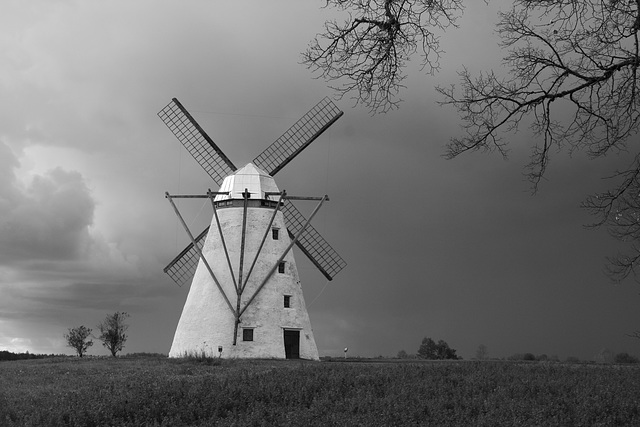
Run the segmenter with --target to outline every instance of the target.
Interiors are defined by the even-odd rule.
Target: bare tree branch
[[[439,60],[442,53],[436,32],[455,24],[463,8],[461,0],[326,0],[326,7],[331,6],[349,12],[348,19],[341,23],[334,21],[327,22],[323,33],[317,35],[303,54],[302,63],[317,73],[318,77],[335,84],[332,88],[340,99],[349,93],[354,101],[366,105],[372,113],[386,112],[397,107],[401,101],[398,97],[405,76],[403,71],[408,60],[416,53],[420,55],[422,69],[433,75],[439,68]]]
[[[449,142],[446,157],[453,158],[466,151],[480,150],[499,151],[504,157],[508,154],[506,144],[501,138],[502,132],[515,130],[527,119],[532,132],[541,140],[532,149],[527,175],[535,192],[548,166],[553,148],[585,151],[592,158],[602,157],[611,152],[627,152],[640,129],[640,104],[638,74],[640,63],[638,36],[640,29],[640,0],[514,0],[512,10],[501,14],[497,27],[502,47],[509,49],[504,61],[510,68],[507,78],[499,78],[492,71],[473,78],[466,69],[460,73],[461,85],[437,89],[443,97],[441,104],[455,106],[463,120],[464,135]],[[630,243],[630,254],[610,258],[607,272],[612,279],[621,280],[632,274],[639,278],[640,246],[634,243],[640,241],[640,158],[636,156],[626,170],[618,171],[611,178],[614,185],[612,190],[589,197],[582,205],[598,218],[592,226],[606,226],[613,237]]]
[[[502,39],[502,46],[510,50],[504,60],[511,68],[508,77],[499,80],[493,72],[482,74],[474,80],[466,69],[461,73],[460,94],[456,87],[436,88],[443,96],[442,104],[455,105],[464,121],[465,136],[451,140],[446,156],[451,158],[470,150],[497,150],[506,156],[505,144],[501,142],[500,133],[515,129],[526,116],[532,119],[531,128],[542,142],[533,149],[528,175],[535,190],[548,165],[550,148],[568,145],[571,150],[584,150],[592,157],[599,157],[613,150],[625,150],[629,136],[637,133],[640,125],[637,76],[640,59],[638,55],[638,29],[640,22],[638,11],[638,1],[584,0],[516,0],[512,9],[506,13],[501,13],[497,31]],[[567,110],[573,112],[571,117],[564,117]]]

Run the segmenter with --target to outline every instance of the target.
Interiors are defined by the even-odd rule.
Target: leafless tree
[[[455,106],[463,119],[464,135],[451,140],[445,157],[452,158],[468,151],[479,150],[497,151],[507,156],[507,143],[501,136],[503,132],[516,130],[522,123],[529,123],[538,143],[533,147],[527,173],[535,191],[547,168],[553,149],[583,150],[593,159],[614,152],[630,153],[630,143],[635,141],[640,125],[640,89],[638,71],[640,64],[638,35],[640,30],[640,0],[514,0],[511,10],[500,15],[497,27],[502,47],[509,49],[504,61],[511,68],[505,77],[492,71],[473,77],[467,68],[460,72],[460,87],[437,87],[443,98],[442,104]],[[640,227],[640,154],[629,154],[629,165],[613,174],[611,190],[588,198],[583,205],[598,217],[593,226],[607,226],[614,237],[631,243],[631,254],[612,257],[607,271],[614,280],[620,280],[638,272]]]
[[[129,326],[124,321],[130,316],[124,312],[116,312],[113,314],[107,315],[103,322],[98,325],[98,329],[100,330],[100,334],[99,338],[102,342],[104,347],[105,347],[110,351],[112,356],[115,357],[118,352],[122,350],[127,339],[127,335],[125,333]]]
[[[439,60],[442,53],[436,32],[455,24],[463,8],[461,0],[326,0],[325,7],[332,6],[348,13],[348,19],[341,23],[334,20],[326,22],[323,33],[317,35],[303,54],[303,63],[318,73],[318,77],[337,84],[332,87],[341,98],[348,94],[358,103],[366,105],[372,113],[386,112],[397,107],[400,101],[398,94],[403,85],[405,63],[416,53],[420,54],[422,69],[432,74],[439,69]]]
[[[477,349],[476,352],[476,359],[480,360],[484,360],[487,358],[488,354],[488,348],[484,344],[480,344]]]
[[[611,174],[611,190],[589,197],[582,205],[596,216],[593,226],[606,226],[615,238],[629,243],[630,251],[610,258],[606,271],[613,280],[621,280],[629,276],[640,277],[640,154],[629,146],[640,129],[639,65],[640,0],[513,0],[509,11],[500,14],[497,29],[502,47],[509,51],[503,61],[509,68],[505,73],[490,71],[474,76],[466,69],[460,71],[460,86],[437,87],[442,97],[441,105],[455,105],[463,120],[463,136],[452,139],[445,156],[451,159],[465,152],[477,150],[496,151],[507,157],[508,147],[502,135],[527,124],[537,137],[526,172],[535,192],[544,175],[554,150],[583,151],[593,158],[621,152],[629,157],[628,166]],[[328,22],[303,55],[303,63],[329,81],[341,84],[334,87],[340,97],[351,93],[356,101],[368,106],[373,114],[398,107],[406,62],[417,54],[422,58],[422,68],[431,74],[438,70],[441,51],[436,33],[454,25],[463,7],[462,0],[327,0],[325,5],[348,11],[350,17],[344,23]]]

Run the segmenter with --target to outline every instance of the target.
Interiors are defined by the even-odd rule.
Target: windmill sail
[[[187,247],[176,256],[163,270],[167,274],[171,277],[178,286],[181,286],[190,282],[197,267],[199,259],[198,251],[194,247],[193,243],[190,243]],[[210,227],[208,227],[196,237],[195,240],[201,251]]]
[[[312,108],[282,135],[253,160],[254,165],[273,176],[325,131],[329,127],[344,114],[329,98],[325,97]],[[219,187],[226,177],[238,169],[206,133],[177,99],[173,98],[171,102],[158,113],[159,117],[200,165],[212,178]],[[296,244],[329,281],[347,264],[313,227],[309,226]],[[190,244],[165,267],[164,271],[180,286],[191,281],[199,260],[198,251]],[[303,215],[290,201],[283,206],[283,212],[290,236],[294,235],[302,228],[306,221]],[[194,239],[202,249],[209,227]]]
[[[332,280],[334,276],[340,272],[347,264],[340,256],[326,241],[315,228],[308,224],[305,232],[296,243],[299,248],[312,262],[328,280]],[[292,237],[300,231],[305,224],[306,220],[300,211],[289,201],[284,204],[282,209],[287,227],[288,233]]]
[[[272,144],[253,160],[254,165],[266,171],[269,175],[273,176],[319,136],[329,127],[344,114],[328,97],[325,97],[302,117]]]
[[[228,158],[213,141],[193,118],[177,99],[173,98],[171,102],[157,114],[171,131],[207,173],[211,176],[218,186],[223,182],[224,178],[237,169]]]
[[[221,184],[226,176],[236,170],[235,166],[230,160],[213,141],[178,100],[175,98],[157,114],[165,124],[199,164],[211,177],[217,185]],[[180,286],[191,281],[199,260],[198,251],[190,243],[182,252],[163,269],[168,275]],[[195,240],[202,247],[209,228],[207,227]]]

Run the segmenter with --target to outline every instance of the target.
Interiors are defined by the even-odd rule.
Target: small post
[[[347,355],[348,347],[345,347],[344,350],[344,358],[346,361]]]
[[[223,348],[222,346],[218,346],[219,358],[221,358],[221,353],[222,355]]]

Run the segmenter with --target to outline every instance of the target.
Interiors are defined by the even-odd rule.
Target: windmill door
[[[300,330],[284,330],[284,343],[286,359],[300,359],[299,343],[300,344]]]

